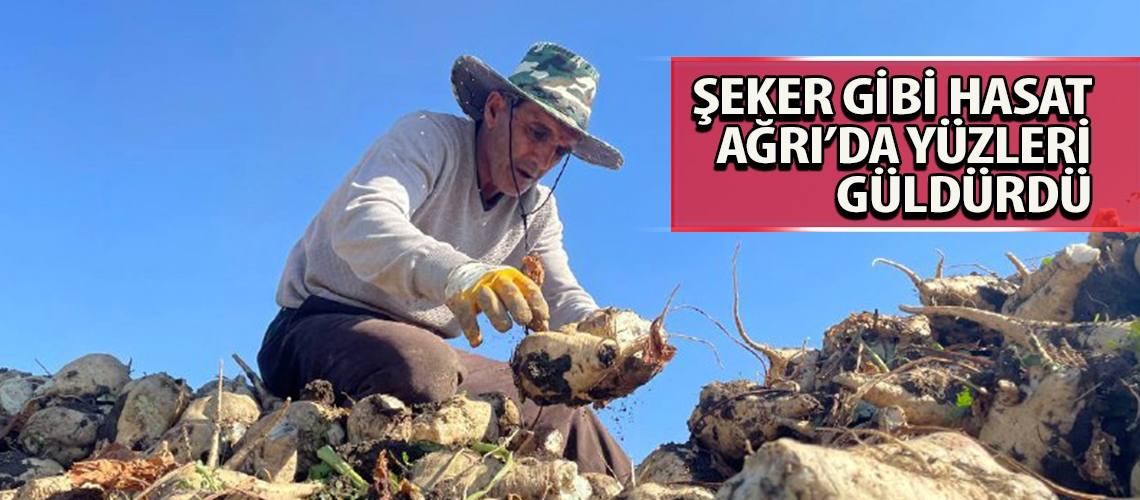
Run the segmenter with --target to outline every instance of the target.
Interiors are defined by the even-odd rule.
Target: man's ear
[[[483,107],[483,120],[489,127],[494,128],[506,105],[506,101],[503,95],[497,91],[489,93]]]

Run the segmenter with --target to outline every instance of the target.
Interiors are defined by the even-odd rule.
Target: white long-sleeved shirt
[[[464,117],[421,111],[402,116],[369,150],[328,199],[289,254],[276,297],[280,306],[295,308],[312,295],[379,312],[422,326],[450,339],[463,333],[444,303],[447,277],[456,266],[473,261],[519,267],[525,253],[522,222],[518,206],[520,198],[529,212],[549,196],[549,188],[537,184],[518,198],[503,196],[493,208],[484,211],[478,187],[475,151],[475,123]],[[562,227],[553,198],[528,219],[532,249],[540,254],[546,273],[542,289],[551,311],[551,328],[579,320],[599,306],[574,278],[562,240]]]

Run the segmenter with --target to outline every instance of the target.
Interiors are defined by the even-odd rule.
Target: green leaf
[[[968,408],[972,406],[974,399],[970,390],[967,386],[957,396],[957,401],[956,406],[960,408]]]
[[[1042,267],[1049,265],[1051,263],[1052,259],[1051,257],[1046,257],[1042,259]]]
[[[331,446],[326,445],[317,450],[317,455],[324,463],[328,465],[340,475],[348,477],[354,486],[359,489],[366,489],[369,485],[348,463],[335,452]]]
[[[218,483],[214,476],[213,471],[205,466],[200,460],[194,463],[196,473],[200,476],[204,485],[208,491],[213,492],[221,491],[222,487],[220,483]]]
[[[1044,359],[1041,355],[1037,354],[1031,354],[1026,356],[1021,359],[1023,366],[1028,367],[1035,366],[1039,366],[1044,364]]]
[[[335,471],[327,464],[322,462],[309,467],[308,476],[309,480],[322,481],[332,476]]]
[[[1099,312],[1094,315],[1093,322],[1099,322],[1100,317],[1100,313]]]

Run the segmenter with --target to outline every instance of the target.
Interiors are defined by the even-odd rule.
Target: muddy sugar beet
[[[531,333],[516,348],[511,363],[516,385],[524,396],[542,405],[563,404],[578,406],[592,403],[601,406],[613,399],[626,396],[656,376],[675,353],[675,348],[665,343],[665,335],[660,326],[661,321],[647,322],[631,311],[608,308],[599,311],[580,323],[571,324],[558,331]]]

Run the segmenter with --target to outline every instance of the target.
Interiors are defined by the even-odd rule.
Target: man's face
[[[490,155],[490,181],[499,192],[515,197],[524,192],[561,161],[579,139],[578,134],[572,129],[548,114],[541,106],[523,99],[514,107],[513,118],[508,102],[496,93],[488,101],[484,117],[489,128],[491,148]],[[508,151],[514,156],[512,175],[512,163],[508,158]],[[513,140],[513,145],[508,149],[508,139]],[[508,133],[508,123],[513,131]]]

